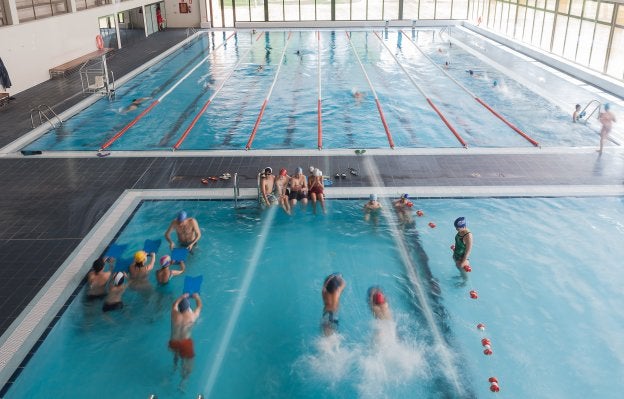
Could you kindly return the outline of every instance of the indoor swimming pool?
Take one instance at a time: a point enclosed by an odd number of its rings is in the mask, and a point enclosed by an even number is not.
[[[298,207],[291,217],[278,208],[260,211],[254,201],[244,201],[238,209],[228,200],[145,200],[140,203],[110,243],[127,246],[117,263],[127,265],[146,239],[163,239],[157,258],[170,252],[162,236],[172,218],[182,209],[198,220],[203,235],[196,249],[187,259],[186,276],[204,276],[200,294],[205,307],[193,331],[196,354],[193,373],[182,388],[168,348],[171,303],[182,291],[184,276],[174,277],[167,286],[157,286],[153,275],[150,288],[142,291],[127,290],[123,298],[126,306],[121,311],[102,314],[101,303],[85,301],[85,287],[80,287],[60,318],[4,391],[6,398],[44,397],[147,398],[152,394],[165,398],[207,397],[263,398],[400,398],[482,398],[491,396],[489,378],[496,377],[503,397],[525,398],[620,397],[612,383],[621,380],[622,342],[624,274],[616,262],[623,258],[624,204],[621,197],[501,198],[414,198],[413,222],[398,224],[389,198],[381,198],[385,211],[367,221],[363,216],[364,192],[361,199],[328,200],[327,215],[313,214],[310,208]],[[321,290],[325,276],[340,271],[347,283],[341,299],[338,333],[324,338],[320,332]],[[462,285],[448,249],[454,238],[453,219],[464,215],[475,238],[468,283]],[[384,289],[394,318],[392,322],[375,320],[367,305],[367,290],[373,285]],[[491,340],[492,356],[484,356],[483,338]],[[479,294],[472,300],[469,291]]]
[[[425,148],[569,146],[595,146],[598,139],[597,121],[586,124],[572,124],[569,106],[545,97],[548,93],[566,93],[569,89],[564,83],[538,80],[527,86],[530,77],[497,69],[487,58],[488,52],[476,54],[469,50],[470,36],[453,35],[454,29],[408,29],[380,30],[318,30],[205,32],[118,88],[112,102],[104,97],[55,128],[48,131],[24,147],[24,151],[123,151],[282,149]],[[596,97],[588,92],[568,101],[586,103]],[[518,64],[526,60],[510,53],[509,58],[518,57]]]

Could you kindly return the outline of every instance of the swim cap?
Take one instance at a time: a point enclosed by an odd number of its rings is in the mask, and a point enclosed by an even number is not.
[[[604,106],[605,111],[608,111],[610,109],[610,105],[609,103],[605,103]]]
[[[114,277],[113,281],[115,286],[118,286],[123,284],[124,282],[124,276],[123,272],[117,272],[114,276]]]
[[[105,263],[103,258],[97,258],[93,263],[92,267],[95,272],[99,272],[102,270],[103,270]]]
[[[493,86],[497,86],[498,84],[498,83],[495,79],[493,82]]]
[[[147,254],[146,252],[141,250],[142,251],[137,251],[134,255],[134,261],[137,263],[144,263],[147,259]]]
[[[296,173],[297,173],[299,174],[303,172],[303,169],[301,167],[297,167],[296,169]]]
[[[404,199],[408,199],[409,197],[410,196],[406,193],[404,194],[402,194],[401,198]]]
[[[183,210],[179,212],[177,216],[177,221],[180,222],[184,221],[188,217],[186,212]]]
[[[335,273],[329,276],[326,281],[327,281],[325,286],[328,293],[334,293],[342,284],[342,279],[340,274]]]
[[[179,302],[178,307],[178,311],[182,313],[189,309],[190,309],[190,303],[187,298],[184,298]]]
[[[280,176],[286,176],[287,174],[287,170],[284,168],[280,169],[280,173],[279,171]]]
[[[267,174],[272,174],[272,169],[271,167],[267,167],[264,169],[264,173]]]
[[[370,194],[369,199],[372,201],[376,201],[377,199],[377,195],[375,194]]]
[[[171,258],[169,255],[165,255],[160,258],[160,264],[162,268],[170,266],[171,262]]]
[[[454,222],[454,226],[457,228],[461,228],[466,227],[466,221],[465,217],[458,217]]]
[[[377,290],[373,296],[373,303],[376,305],[381,305],[385,303],[385,298],[382,292]]]
[[[470,70],[468,71],[470,75],[473,75],[474,74],[473,70]]]
[[[314,176],[318,177],[322,177],[323,174],[321,170],[317,169],[316,168],[313,172]]]
[[[315,168],[314,166],[310,166],[309,168],[309,172],[312,173],[314,173],[316,169]]]

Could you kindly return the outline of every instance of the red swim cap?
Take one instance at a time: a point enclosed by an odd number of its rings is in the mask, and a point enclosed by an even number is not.
[[[287,174],[287,170],[283,168],[282,168],[279,173],[281,177],[282,176],[286,176]]]
[[[377,291],[373,296],[373,303],[376,305],[381,305],[385,303],[385,298],[383,294],[379,291]]]

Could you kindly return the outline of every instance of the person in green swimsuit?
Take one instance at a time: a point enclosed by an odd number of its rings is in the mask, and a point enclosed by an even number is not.
[[[465,217],[459,217],[454,221],[454,225],[457,231],[455,238],[455,244],[453,250],[453,258],[458,269],[465,281],[467,279],[466,268],[469,264],[469,256],[472,249],[473,241],[472,233],[468,230]]]

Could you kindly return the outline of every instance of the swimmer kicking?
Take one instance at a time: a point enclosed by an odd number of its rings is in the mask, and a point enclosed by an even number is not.
[[[324,282],[322,292],[322,297],[324,305],[321,325],[324,336],[330,336],[337,330],[339,321],[337,315],[339,307],[340,297],[342,292],[346,286],[346,282],[339,273],[334,273],[327,277]]]

